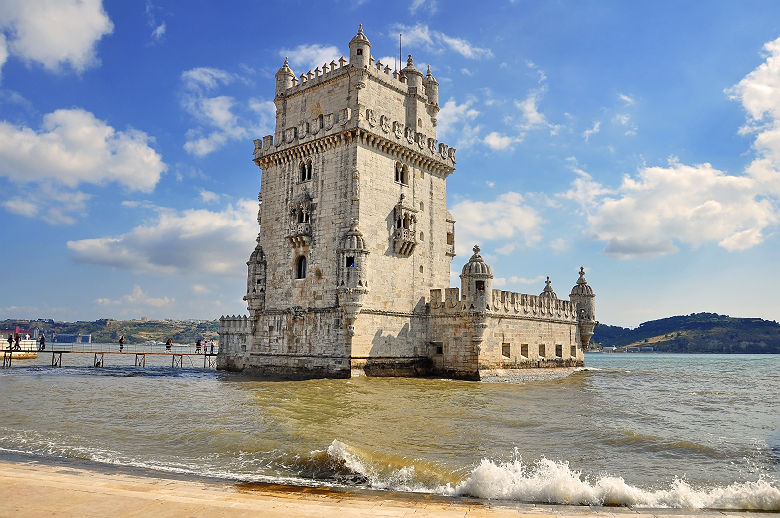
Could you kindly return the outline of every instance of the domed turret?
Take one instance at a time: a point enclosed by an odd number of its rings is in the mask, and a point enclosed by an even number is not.
[[[367,67],[369,63],[370,49],[371,45],[369,39],[363,34],[362,24],[360,24],[357,34],[352,39],[349,43],[350,53],[350,64],[359,68]]]
[[[401,72],[403,73],[406,78],[407,84],[409,88],[417,88],[416,93],[423,94],[420,90],[422,86],[422,82],[423,74],[418,70],[414,67],[412,55],[409,53],[406,67],[403,68]]]
[[[544,298],[548,298],[558,300],[557,294],[553,290],[551,286],[550,276],[547,276],[546,283],[545,287],[542,293],[540,293],[539,297]]]
[[[293,81],[296,76],[289,66],[287,57],[285,57],[284,63],[275,75],[276,79],[276,90],[275,94],[277,97],[283,94],[285,90],[290,89],[293,85]]]
[[[430,66],[428,66],[427,73],[423,81],[425,91],[425,95],[427,98],[429,103],[434,105],[438,107],[439,102],[438,93],[438,88],[439,84],[434,77],[431,72]]]
[[[474,309],[479,311],[483,311],[489,308],[489,304],[492,299],[492,283],[493,277],[492,268],[487,264],[479,253],[481,248],[476,244],[473,248],[474,253],[468,262],[463,267],[461,277],[461,285],[462,299],[466,304],[467,309]]]
[[[576,285],[572,289],[570,296],[570,300],[576,307],[577,316],[581,342],[583,349],[587,348],[594,329],[598,323],[595,318],[595,295],[592,288],[587,282],[585,276],[584,267],[581,267]]]

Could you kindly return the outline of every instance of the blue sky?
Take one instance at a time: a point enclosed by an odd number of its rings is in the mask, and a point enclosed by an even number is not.
[[[457,221],[453,284],[475,241],[495,271],[494,289],[541,293],[548,274],[559,297],[567,297],[582,264],[596,293],[599,321],[628,327],[658,317],[704,311],[777,320],[780,313],[780,275],[775,272],[780,243],[780,1],[717,2],[522,2],[375,1],[287,2],[4,0],[0,5],[0,223],[2,231],[0,318],[209,318],[244,313],[245,263],[254,245],[259,170],[252,162],[252,140],[273,132],[273,75],[287,56],[297,75],[349,52],[347,45],[361,22],[376,58],[395,58],[400,33],[419,70],[429,64],[440,85],[439,140],[457,148],[457,171],[448,179],[448,204]]]

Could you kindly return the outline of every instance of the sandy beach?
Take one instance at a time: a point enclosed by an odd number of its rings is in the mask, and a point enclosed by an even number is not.
[[[756,513],[686,510],[658,510],[577,506],[540,505],[481,501],[463,498],[447,498],[429,495],[373,491],[299,487],[265,484],[234,484],[223,482],[207,482],[165,477],[158,474],[140,475],[108,472],[63,466],[54,466],[28,462],[0,462],[0,517],[110,517],[115,518],[153,516],[157,518],[172,517],[232,517],[267,516],[274,517],[323,516],[354,517],[363,516],[512,517],[523,516],[548,517],[587,516],[599,517],[702,516],[748,516]]]

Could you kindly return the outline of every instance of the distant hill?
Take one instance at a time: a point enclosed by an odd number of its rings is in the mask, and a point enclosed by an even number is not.
[[[93,343],[116,343],[121,335],[125,336],[126,343],[141,343],[149,340],[164,341],[170,337],[176,343],[194,343],[199,337],[205,340],[218,339],[219,320],[207,321],[189,320],[185,321],[165,320],[131,320],[125,321],[109,319],[101,319],[93,321],[86,321],[68,322],[41,319],[37,320],[0,320],[0,329],[12,329],[16,326],[32,331],[36,328],[46,333],[50,341],[54,334],[91,334]]]
[[[696,313],[686,316],[675,316],[646,322],[633,329],[600,324],[596,328],[591,342],[603,346],[652,346],[655,351],[666,352],[693,353],[780,353],[780,323],[756,318],[737,318],[711,313]]]

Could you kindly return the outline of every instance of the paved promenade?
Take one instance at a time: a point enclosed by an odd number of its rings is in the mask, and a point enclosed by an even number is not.
[[[698,516],[757,516],[757,513],[677,510],[633,510],[625,508],[596,508],[581,506],[557,506],[486,502],[467,499],[450,499],[427,495],[415,495],[357,490],[308,489],[260,484],[249,486],[141,476],[36,464],[0,462],[0,517],[34,517],[55,516],[64,518],[125,517],[185,518],[218,517],[233,518],[256,517],[427,517],[580,517],[628,518]]]

